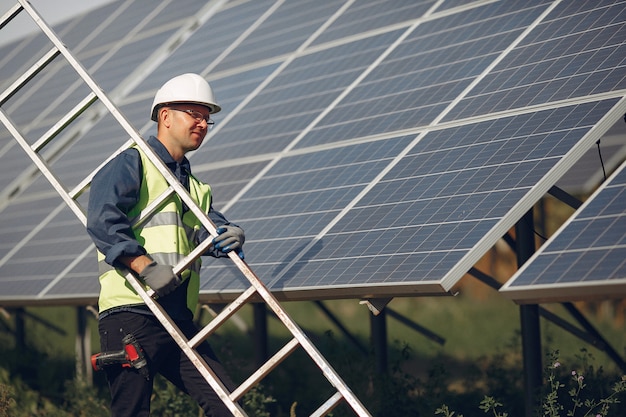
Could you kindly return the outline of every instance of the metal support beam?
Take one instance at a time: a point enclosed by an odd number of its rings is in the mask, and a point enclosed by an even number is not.
[[[363,353],[367,355],[368,351],[360,342],[354,335],[352,335],[345,325],[320,301],[314,301],[315,305],[322,310],[322,311],[327,317],[341,332],[347,339]]]
[[[18,352],[21,352],[25,350],[26,346],[25,319],[24,321],[25,313],[24,308],[19,307],[14,310],[15,318],[15,347]]]
[[[596,343],[598,343],[597,347],[605,352],[620,368],[622,372],[626,372],[626,363],[622,357],[618,353],[609,343],[605,341],[601,334],[597,330],[572,303],[561,303],[568,311],[591,336]]]
[[[88,328],[88,313],[86,307],[82,306],[76,307],[77,319],[77,331],[75,343],[76,359],[76,378],[89,385],[92,385],[92,377],[93,375],[90,361],[91,343],[91,334]]]
[[[422,326],[405,316],[388,307],[383,310],[391,317],[408,327],[424,336],[434,342],[438,344],[443,346],[446,342],[445,338],[442,337],[430,330]]]
[[[553,323],[583,341],[606,353],[625,373],[626,371],[626,363],[617,352],[603,336],[593,327],[576,307],[570,303],[561,303],[564,307],[582,325],[583,329],[579,328],[541,306],[538,307],[538,314],[543,318]],[[499,290],[502,286],[497,280],[474,267],[473,266],[468,273],[495,290]]]
[[[376,373],[383,374],[387,373],[388,365],[387,327],[386,324],[386,309],[384,309],[377,314],[378,315],[370,314],[370,320],[371,336],[372,344],[375,356]]]
[[[268,359],[268,330],[267,309],[265,303],[253,303],[253,311],[254,321],[253,334],[255,350],[254,354],[255,356],[255,362],[258,367],[262,366]]]
[[[520,305],[520,312],[522,340],[525,396],[525,417],[532,417],[537,406],[538,393],[542,384],[542,372],[541,343],[539,313],[539,305]],[[535,251],[533,210],[531,209],[519,221],[516,226],[516,250],[518,266],[523,265],[532,255]]]
[[[564,203],[568,205],[574,209],[578,209],[584,203],[568,193],[555,185],[548,190],[548,193]]]

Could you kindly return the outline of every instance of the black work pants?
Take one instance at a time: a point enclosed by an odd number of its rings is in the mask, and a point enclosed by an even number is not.
[[[119,351],[123,348],[122,339],[127,334],[132,333],[146,355],[151,378],[146,378],[133,368],[110,365],[105,368],[111,394],[111,417],[148,417],[150,413],[150,400],[153,388],[153,378],[158,372],[181,390],[196,400],[207,416],[219,417],[233,416],[218,396],[164,328],[154,316],[127,312],[117,312],[102,318],[99,322],[100,345],[103,352]],[[234,389],[233,383],[216,357],[209,344],[205,341],[196,349],[230,392]],[[197,333],[196,325],[191,320],[176,323],[188,339]]]

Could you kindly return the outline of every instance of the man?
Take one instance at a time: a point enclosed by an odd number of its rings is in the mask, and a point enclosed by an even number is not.
[[[149,379],[132,367],[109,366],[105,369],[112,397],[111,412],[114,417],[132,417],[149,416],[154,374],[159,373],[197,401],[207,416],[231,416],[230,412],[124,278],[129,271],[157,293],[157,300],[189,339],[198,331],[192,320],[198,299],[200,259],[177,277],[172,268],[210,234],[176,194],[170,197],[144,221],[137,222],[143,209],[168,187],[167,181],[138,147],[131,147],[110,161],[94,178],[91,185],[87,221],[87,229],[98,250],[101,289],[99,299],[99,332],[102,352],[122,350],[122,338],[131,333],[143,349],[148,362]],[[192,175],[186,153],[199,147],[213,122],[209,116],[220,111],[209,84],[197,74],[183,74],[168,81],[157,91],[152,107],[151,119],[157,122],[157,136],[149,138],[148,143],[214,223],[218,233],[207,256],[221,257],[233,250],[243,259],[244,231],[212,208],[211,189]],[[204,342],[197,350],[230,391],[233,385],[208,343]]]

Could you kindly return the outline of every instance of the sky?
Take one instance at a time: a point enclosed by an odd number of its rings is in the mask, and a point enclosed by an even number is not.
[[[61,22],[84,12],[101,6],[113,0],[29,0],[30,3],[41,16],[48,25],[53,26],[57,23]],[[30,32],[37,30],[34,24],[29,25],[18,24],[15,20],[0,30],[0,45],[2,45],[26,35]],[[3,16],[18,1],[14,0],[0,0],[0,16]],[[19,16],[27,16],[26,12],[22,12]],[[31,23],[32,19],[28,18]]]

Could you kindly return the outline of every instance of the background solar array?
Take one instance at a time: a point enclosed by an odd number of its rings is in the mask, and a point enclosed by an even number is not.
[[[561,1],[292,1],[181,2],[136,0],[116,2],[56,27],[60,37],[145,138],[156,131],[148,113],[156,89],[171,76],[197,71],[210,81],[223,108],[203,146],[190,157],[195,174],[213,185],[216,207],[246,229],[246,261],[281,299],[396,296],[446,293],[626,112],[626,3],[622,1],[573,2]],[[0,302],[20,304],[36,302],[94,303],[98,292],[94,251],[84,229],[4,129],[0,131]],[[2,107],[31,143],[88,93],[71,69],[59,60]],[[44,154],[68,189],[77,185],[129,138],[107,116],[93,120],[79,119]],[[230,262],[208,260],[202,272],[202,298],[207,301],[230,299],[248,285]],[[50,47],[39,35],[2,48],[0,87],[5,88]],[[88,193],[78,200],[85,205]]]
[[[583,292],[589,297],[608,297],[626,293],[626,162],[621,167],[585,204],[553,238],[540,249],[532,262],[525,265],[501,290],[504,295],[521,302],[563,301],[579,296]]]

